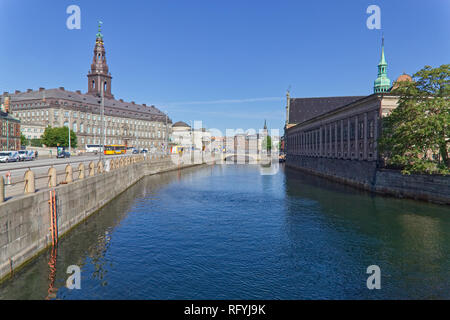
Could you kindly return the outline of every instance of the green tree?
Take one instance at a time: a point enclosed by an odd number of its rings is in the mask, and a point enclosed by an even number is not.
[[[25,135],[21,134],[20,138],[21,144],[21,146],[28,146],[29,142]]]
[[[41,139],[43,144],[49,147],[58,147],[56,146],[69,147],[69,129],[66,127],[59,127],[57,128],[47,127]],[[76,148],[77,146],[77,136],[71,129],[70,133],[71,147]]]
[[[42,143],[43,144],[41,139],[33,139],[29,140],[29,142],[30,146],[35,147],[42,147]]]
[[[271,151],[272,147],[272,143],[271,136],[266,136],[268,137],[265,137],[262,143],[262,146],[263,150],[270,151]]]
[[[400,82],[392,92],[399,96],[398,107],[388,116],[383,119],[383,125],[382,136],[379,142],[379,149],[387,164],[403,168],[404,174],[417,173],[430,173],[450,174],[450,168],[449,152],[450,140],[449,135],[450,115],[450,64],[434,68],[426,66],[415,74],[412,82],[406,81]]]

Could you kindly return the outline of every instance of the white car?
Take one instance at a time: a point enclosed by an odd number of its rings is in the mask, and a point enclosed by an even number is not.
[[[19,154],[17,151],[2,151],[4,152],[0,152],[0,162],[6,163],[9,162],[16,162],[20,161]]]
[[[29,161],[34,160],[34,152],[29,150],[22,150],[18,152],[19,154],[19,161]]]

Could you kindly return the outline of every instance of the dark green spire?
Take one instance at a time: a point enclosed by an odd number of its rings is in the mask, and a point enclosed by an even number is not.
[[[96,38],[103,39],[103,36],[101,28],[103,23],[104,22],[100,21],[98,23],[98,32],[96,36],[98,37]]]
[[[388,65],[385,58],[384,47],[384,37],[383,35],[382,42],[382,50],[381,57],[380,61],[378,65],[378,76],[374,83],[374,93],[379,93],[388,92],[391,87],[391,82],[389,78],[387,76],[387,67]]]

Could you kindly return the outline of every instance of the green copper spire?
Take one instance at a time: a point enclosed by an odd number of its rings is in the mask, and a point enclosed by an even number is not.
[[[391,87],[391,82],[389,78],[387,76],[387,67],[388,65],[385,58],[384,49],[384,37],[383,35],[382,42],[382,48],[381,59],[378,65],[378,76],[374,83],[374,93],[379,93],[388,92]]]
[[[103,23],[104,22],[100,21],[98,23],[98,32],[96,36],[97,36],[97,38],[103,39],[103,35],[101,31],[102,31],[101,28]]]

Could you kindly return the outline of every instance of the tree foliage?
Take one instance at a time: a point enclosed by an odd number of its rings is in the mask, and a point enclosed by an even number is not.
[[[413,81],[404,81],[397,83],[392,93],[399,96],[398,107],[393,110],[391,114],[383,119],[383,125],[382,136],[379,142],[379,149],[387,164],[402,168],[404,174],[418,173],[441,174],[450,174],[450,168],[449,152],[450,142],[449,132],[450,118],[450,64],[434,68],[426,66],[413,75]]]
[[[262,145],[262,149],[266,151],[271,151],[272,147],[272,143],[271,136],[267,135],[269,136],[266,136],[263,140]]]
[[[21,144],[21,146],[28,146],[29,142],[25,135],[21,134],[20,138]]]
[[[66,127],[59,127],[57,128],[47,127],[41,139],[43,144],[44,144],[48,147],[58,147],[56,146],[69,147],[69,129]],[[70,133],[71,147],[76,148],[77,146],[77,136],[71,129]]]

